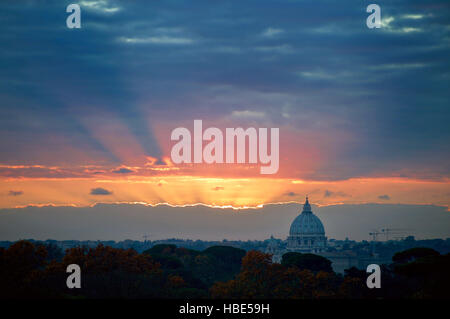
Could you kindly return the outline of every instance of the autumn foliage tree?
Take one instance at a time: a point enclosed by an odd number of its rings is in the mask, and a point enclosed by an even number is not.
[[[331,265],[331,261],[324,257],[318,255],[307,253],[288,252],[283,255],[281,263],[282,264],[288,267],[294,266],[300,269],[306,269],[315,272],[321,271],[330,273],[333,272]]]
[[[276,263],[272,263],[272,256],[258,251],[249,251],[242,260],[242,267],[240,272],[235,279],[225,282],[218,282],[213,285],[210,291],[213,298],[254,298],[258,299],[263,298],[324,298],[333,296],[337,293],[334,285],[335,273],[318,272],[317,274],[305,269],[302,270],[297,267],[289,267]]]
[[[35,279],[44,268],[46,264],[47,251],[43,245],[39,245],[37,246],[28,241],[19,241],[11,245],[8,249],[0,248],[0,278],[1,296],[10,297],[30,295],[33,289],[31,282]]]
[[[78,291],[73,291],[73,293],[82,294],[89,297],[98,298],[112,297],[131,298],[140,296],[153,297],[158,295],[157,289],[164,286],[165,281],[162,275],[159,263],[155,262],[149,255],[140,254],[132,249],[118,249],[107,246],[100,245],[94,248],[77,247],[67,250],[65,255],[60,265],[64,270],[70,264],[78,264],[82,270],[83,280],[82,288]]]
[[[141,254],[131,249],[119,249],[101,245],[94,248],[77,247],[66,250],[64,257],[58,247],[23,241],[18,241],[6,249],[0,247],[0,297],[5,298],[187,298],[232,298],[255,299],[263,298],[302,299],[347,298],[448,298],[450,254],[442,255],[430,249],[411,249],[395,255],[391,265],[381,265],[382,289],[369,289],[366,284],[367,274],[365,269],[349,268],[343,276],[332,271],[328,260],[319,256],[308,254],[285,254],[281,264],[272,262],[272,256],[259,251],[248,251],[227,246],[215,246],[199,251],[168,245],[157,245]],[[66,285],[67,274],[66,269],[69,264],[78,264],[81,269],[81,289],[69,289]]]

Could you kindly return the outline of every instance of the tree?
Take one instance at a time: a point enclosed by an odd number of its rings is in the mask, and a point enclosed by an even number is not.
[[[400,252],[396,253],[392,258],[392,260],[396,263],[405,263],[426,257],[438,256],[441,254],[435,250],[430,248],[422,247],[415,247],[417,248],[413,248]]]
[[[20,296],[27,296],[31,297],[33,295],[35,288],[32,282],[37,278],[44,268],[46,264],[47,251],[43,245],[35,245],[28,241],[18,241],[10,246],[8,249],[2,249],[0,252],[0,284],[1,290],[0,295],[9,297]]]
[[[210,291],[212,298],[242,298],[246,299],[251,298],[329,298],[336,295],[338,277],[332,272],[327,272],[320,271],[315,274],[309,270],[296,267],[288,267],[284,265],[276,263],[272,263],[270,254],[266,254],[258,251],[250,251],[243,257],[241,270],[235,279],[224,282],[217,282],[211,287]]]
[[[301,270],[306,269],[315,272],[323,271],[326,272],[333,272],[331,265],[331,261],[324,257],[317,255],[306,253],[308,254],[303,254],[295,252],[290,252],[283,255],[281,264],[288,267],[296,267]]]

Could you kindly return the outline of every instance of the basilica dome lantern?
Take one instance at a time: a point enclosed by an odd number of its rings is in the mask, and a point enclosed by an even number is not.
[[[302,213],[295,218],[291,225],[288,239],[287,248],[290,251],[294,251],[304,253],[316,253],[324,251],[326,246],[326,240],[324,227],[321,221],[312,211],[307,196],[304,204]]]

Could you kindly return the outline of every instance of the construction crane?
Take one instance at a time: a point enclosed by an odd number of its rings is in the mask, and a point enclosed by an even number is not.
[[[401,235],[410,230],[406,229],[398,228],[384,228],[380,230],[385,236],[386,241],[389,241],[389,235]]]
[[[150,237],[150,235],[143,235],[144,241],[145,242],[146,242],[148,237]]]
[[[375,230],[371,232],[370,231],[369,235],[372,236],[372,240],[375,241],[377,241],[378,236],[380,233],[379,231]]]

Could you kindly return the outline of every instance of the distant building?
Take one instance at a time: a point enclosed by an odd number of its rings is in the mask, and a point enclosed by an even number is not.
[[[287,240],[287,250],[290,251],[304,253],[319,253],[325,251],[327,240],[322,222],[312,211],[307,196],[302,213],[295,218],[291,225],[288,239]]]
[[[273,255],[272,257],[272,261],[278,263],[282,262],[281,261],[281,254],[280,254],[282,251],[279,246],[277,242],[273,236],[271,235],[269,242],[265,250],[265,252]]]
[[[312,211],[307,197],[301,213],[294,220],[291,225],[286,248],[282,248],[272,236],[265,252],[273,255],[272,262],[281,262],[283,254],[288,252],[309,253],[320,255],[330,260],[334,271],[340,273],[344,273],[344,270],[353,267],[363,268],[369,260],[362,260],[353,251],[329,251],[327,244],[327,239],[324,227],[321,221]]]

